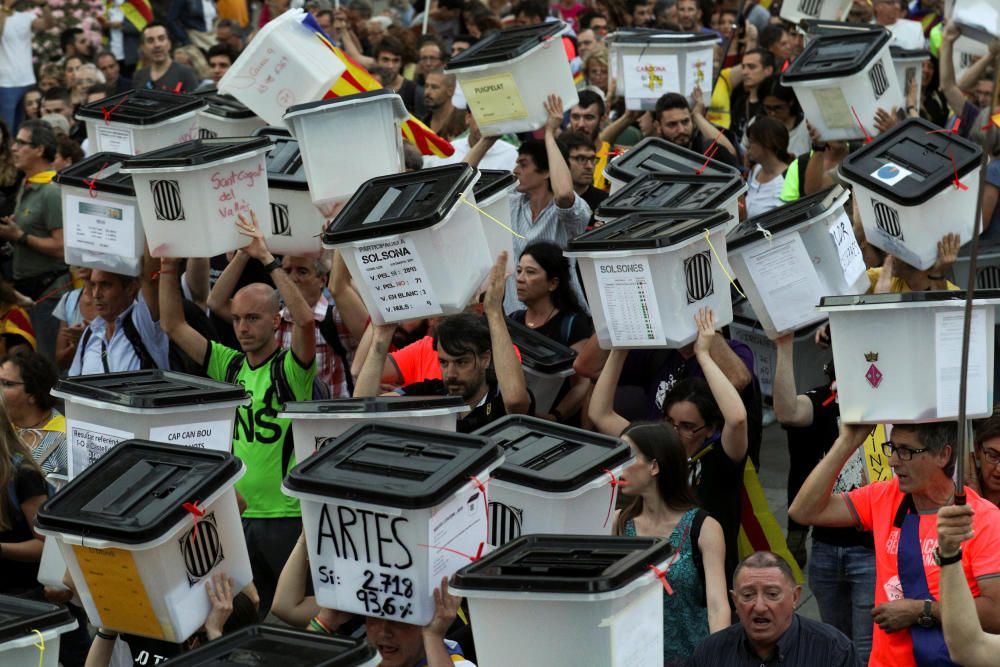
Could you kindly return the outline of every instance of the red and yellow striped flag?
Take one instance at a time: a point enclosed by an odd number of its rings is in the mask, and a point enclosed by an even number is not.
[[[380,89],[384,87],[368,71],[332,43],[312,16],[307,14],[303,21],[303,25],[312,30],[319,40],[339,58],[347,69],[323,98],[327,99]],[[404,138],[416,146],[422,155],[433,155],[439,157],[449,157],[455,152],[451,143],[441,137],[411,114],[401,127]]]
[[[744,470],[743,485],[740,490],[741,498],[741,523],[738,538],[739,560],[743,559],[756,551],[765,550],[774,552],[788,563],[798,584],[804,583],[804,576],[788,547],[783,531],[771,512],[763,489],[752,463],[748,457]]]
[[[153,12],[151,4],[149,0],[125,0],[121,7],[126,21],[132,24],[138,31],[142,31],[148,23],[153,20]]]

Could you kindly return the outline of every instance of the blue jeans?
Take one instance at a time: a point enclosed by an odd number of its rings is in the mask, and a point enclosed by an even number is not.
[[[809,585],[817,601],[822,621],[837,628],[853,641],[862,665],[867,665],[871,649],[873,626],[872,613],[876,580],[876,565],[874,551],[861,546],[842,547],[829,544],[814,539],[808,566]]]
[[[18,125],[22,117],[22,111],[20,104],[25,92],[30,86],[22,86],[18,87],[0,87],[0,117],[7,126],[12,136],[16,135]]]

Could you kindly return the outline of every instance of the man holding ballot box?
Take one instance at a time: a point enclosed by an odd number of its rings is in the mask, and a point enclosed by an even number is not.
[[[873,641],[870,666],[904,667],[928,664],[951,665],[941,626],[941,612],[938,600],[941,567],[948,565],[953,554],[942,554],[937,548],[937,509],[951,503],[956,489],[951,477],[954,469],[957,433],[953,422],[919,424],[895,424],[891,440],[882,444],[895,477],[836,495],[831,494],[837,474],[869,434],[871,425],[842,425],[839,438],[806,480],[789,509],[789,517],[802,524],[832,527],[854,527],[873,531],[876,555],[876,576]],[[965,577],[976,601],[974,606],[986,632],[1000,632],[1000,510],[968,488],[968,503],[976,513],[975,536],[965,544],[962,557]]]
[[[233,452],[245,463],[247,472],[235,485],[245,505],[242,515],[254,581],[260,596],[260,617],[267,616],[280,573],[302,529],[299,501],[282,493],[283,476],[296,464],[290,420],[277,417],[285,402],[311,400],[315,371],[315,323],[313,311],[282,265],[269,251],[256,216],[251,211],[249,223],[241,213],[236,226],[242,234],[251,238],[250,244],[238,251],[260,261],[279,289],[255,282],[235,292],[231,306],[232,323],[241,351],[208,340],[185,321],[180,298],[176,259],[162,258],[160,289],[160,326],[191,359],[202,360],[209,378],[242,385],[251,396],[251,403],[237,408],[233,437]],[[279,294],[294,321],[290,349],[282,349],[275,338],[281,320]]]

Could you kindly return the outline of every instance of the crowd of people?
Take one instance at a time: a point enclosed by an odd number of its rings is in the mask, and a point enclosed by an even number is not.
[[[341,253],[276,257],[255,211],[236,224],[248,246],[211,258],[144,258],[138,277],[65,264],[62,197],[54,176],[93,153],[78,108],[137,88],[193,94],[214,89],[261,27],[297,4],[291,0],[111,1],[96,19],[105,31],[100,41],[77,27],[61,31],[59,54],[32,53],[32,35],[58,26],[49,2],[4,0],[0,12],[0,483],[9,489],[0,503],[0,593],[67,603],[82,623],[60,642],[63,667],[155,664],[265,618],[323,634],[365,634],[387,667],[474,665],[477,626],[442,580],[435,591],[435,617],[425,628],[319,607],[313,595],[298,501],[282,493],[281,480],[295,464],[290,420],[277,417],[285,401],[373,396],[460,396],[469,407],[456,427],[467,434],[508,414],[525,414],[623,439],[633,454],[619,481],[621,496],[610,533],[667,538],[678,553],[666,575],[673,593],[664,597],[664,665],[994,665],[1000,609],[1000,413],[979,423],[966,471],[967,505],[954,505],[956,459],[962,455],[954,422],[870,427],[840,423],[833,368],[819,387],[796,386],[792,334],[777,337],[772,396],[763,396],[752,350],[718,329],[711,308],[698,311],[696,341],[678,349],[601,349],[575,263],[564,252],[571,239],[600,224],[593,214],[609,194],[602,166],[646,137],[659,138],[740,170],[748,188],[739,202],[740,219],[750,219],[840,183],[838,166],[861,142],[825,141],[780,76],[804,49],[804,28],[780,19],[781,0],[562,0],[550,6],[535,0],[440,0],[425,8],[405,0],[304,3],[331,41],[402,99],[407,110],[455,148],[452,156],[424,155],[406,145],[408,172],[453,163],[512,172],[518,183],[510,198],[513,257],[498,256],[481,293],[465,314],[374,325]],[[89,626],[71,591],[43,587],[36,581],[44,539],[32,530],[36,511],[68,477],[66,421],[50,392],[59,378],[153,368],[174,369],[244,386],[252,399],[233,432],[233,450],[249,471],[236,485],[254,582],[241,592],[219,575],[206,588],[213,609],[200,632],[178,645]],[[980,144],[988,158],[982,196],[981,240],[1000,239],[1000,128],[996,120],[1000,40],[958,68],[955,47],[963,28],[943,16],[942,0],[854,0],[847,22],[884,26],[899,47],[928,50],[919,85],[908,82],[905,107],[884,109],[862,122],[883,132],[910,117],[920,117]],[[558,95],[547,96],[543,129],[515,136],[483,136],[447,63],[497,30],[559,20],[571,26],[563,45],[578,83],[578,102],[566,111]],[[650,111],[628,110],[609,71],[608,34],[636,26],[715,36],[715,84],[690,96],[667,92]],[[763,428],[775,420],[789,438],[787,556],[738,551],[745,468],[761,466]],[[932,268],[919,270],[867,242],[857,206],[847,206],[873,293],[953,289],[960,239],[945,235]],[[548,410],[539,410],[508,329],[508,318],[575,351],[574,371]],[[860,459],[873,438],[894,473],[886,480],[870,480]],[[801,566],[818,605],[820,620],[799,615]],[[829,329],[820,324],[813,344],[829,348]]]

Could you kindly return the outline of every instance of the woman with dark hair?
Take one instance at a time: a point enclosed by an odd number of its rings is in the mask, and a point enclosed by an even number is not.
[[[930,57],[921,63],[921,75],[922,79],[921,90],[921,101],[919,111],[921,117],[939,126],[944,128],[950,114],[947,99],[940,87],[940,80],[938,62],[937,58]]]
[[[663,423],[632,425],[622,436],[631,449],[634,459],[624,470],[621,479],[623,495],[631,499],[628,505],[617,513],[614,531],[616,535],[667,537],[675,550],[666,569],[666,578],[674,593],[663,596],[664,640],[664,663],[666,667],[683,664],[705,637],[730,625],[731,615],[726,595],[725,542],[721,525],[699,507],[687,475],[687,455],[676,431]]]
[[[46,475],[66,475],[68,471],[68,458],[65,431],[65,418],[55,407],[55,401],[50,393],[58,379],[57,370],[49,359],[35,351],[20,351],[0,357],[0,387],[9,418],[17,430],[19,436],[31,451],[32,457]]]
[[[789,133],[784,124],[768,116],[763,116],[756,119],[747,129],[749,144],[747,152],[748,162],[752,165],[748,181],[746,204],[747,217],[751,218],[783,205],[780,196],[784,183],[784,173],[794,158],[788,154]]]
[[[32,527],[36,512],[48,497],[48,488],[41,470],[27,447],[18,436],[2,402],[0,402],[0,490],[0,551],[0,594],[36,596],[41,591],[37,579],[43,544],[42,539],[35,534]]]
[[[527,307],[511,313],[510,319],[525,325],[562,344],[574,349],[579,353],[593,332],[592,321],[582,307],[572,286],[569,262],[557,244],[543,241],[529,244],[521,254],[516,271],[517,299]],[[575,415],[581,407],[590,387],[590,379],[575,374],[561,390],[550,413],[552,420],[562,421]]]
[[[966,466],[966,483],[982,496],[996,505],[1000,505],[1000,408],[995,408],[992,416],[977,422],[975,426],[974,447],[971,464]]]
[[[2,120],[0,120],[0,217],[4,217],[13,213],[15,208],[17,193],[24,175],[14,166],[12,152],[13,138],[10,130]]]
[[[811,141],[807,125],[804,121],[804,115],[794,92],[791,88],[781,85],[778,77],[770,77],[763,82],[759,93],[766,115],[784,125],[789,135],[787,151],[793,159],[798,156],[809,153],[811,149]]]
[[[686,455],[688,475],[701,507],[721,524],[725,539],[727,576],[731,575],[737,562],[737,542],[740,514],[740,492],[748,447],[747,413],[740,395],[712,357],[710,351],[716,334],[714,316],[710,308],[703,308],[694,316],[699,333],[694,345],[694,352],[705,378],[688,378],[678,382],[667,392],[662,405],[664,422],[675,428]],[[614,410],[615,394],[628,349],[613,349],[596,383],[587,412],[599,432],[609,435],[622,433],[629,423]]]

